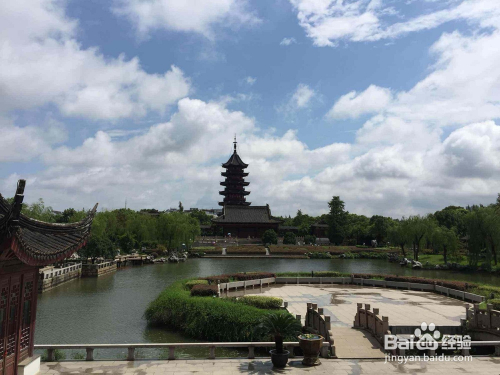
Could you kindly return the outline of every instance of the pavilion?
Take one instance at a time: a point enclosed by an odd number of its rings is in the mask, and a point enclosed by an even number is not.
[[[40,366],[40,357],[33,355],[39,268],[61,261],[70,256],[84,246],[89,237],[92,223],[97,208],[97,204],[84,220],[76,223],[62,224],[47,223],[29,218],[20,213],[24,196],[25,180],[19,180],[15,196],[11,205],[0,195],[0,353],[0,375],[31,374],[38,373]]]

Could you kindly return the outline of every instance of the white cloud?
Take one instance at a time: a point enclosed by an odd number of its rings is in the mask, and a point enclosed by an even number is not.
[[[283,38],[281,42],[280,41],[280,45],[285,46],[289,46],[289,45],[297,43],[295,38],[291,37],[292,38],[285,38],[287,37]]]
[[[116,0],[115,13],[128,18],[135,26],[140,37],[145,38],[150,32],[161,29],[182,32],[190,32],[199,34],[209,39],[214,39],[216,27],[228,27],[237,28],[243,25],[252,25],[260,23],[260,19],[248,8],[247,0],[185,0],[181,1],[161,0]]]
[[[358,93],[356,91],[352,91],[340,97],[328,113],[327,117],[335,119],[336,118],[356,118],[362,115],[377,112],[384,109],[391,102],[392,96],[389,89],[379,87],[371,84],[365,91]]]
[[[253,86],[255,83],[257,79],[253,77],[249,76],[245,78],[245,81],[248,85]]]
[[[62,1],[48,0],[24,1],[0,2],[0,24],[5,25],[0,32],[0,111],[7,112],[18,109],[29,109],[52,103],[57,105],[61,112],[68,116],[77,116],[95,119],[112,119],[143,116],[150,111],[162,113],[171,105],[181,98],[187,96],[190,90],[190,82],[178,67],[173,66],[163,74],[148,74],[141,66],[138,58],[127,59],[123,56],[116,58],[106,58],[95,48],[84,49],[74,37],[76,22],[68,18],[61,7]]]
[[[496,0],[465,0],[456,5],[457,2],[449,2],[445,9],[433,7],[428,13],[424,10],[422,14],[403,22],[395,22],[400,18],[394,17],[400,13],[392,7],[385,6],[383,0],[355,0],[351,1],[323,0],[289,0],[297,12],[299,23],[304,29],[308,37],[312,38],[316,46],[336,46],[341,40],[357,42],[399,38],[409,33],[435,28],[447,22],[457,20],[465,20],[483,27],[489,27],[493,24],[497,24],[500,17],[500,9]]]

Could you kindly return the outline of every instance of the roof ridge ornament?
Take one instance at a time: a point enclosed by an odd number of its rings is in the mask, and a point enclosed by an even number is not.
[[[237,145],[236,134],[235,132],[234,139],[234,143],[233,141],[234,147],[234,153],[237,153]]]

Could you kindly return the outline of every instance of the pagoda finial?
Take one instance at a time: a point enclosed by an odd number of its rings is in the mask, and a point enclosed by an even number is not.
[[[236,134],[235,132],[234,139],[234,143],[233,141],[234,147],[234,151],[236,154],[236,150],[237,146],[236,147],[237,143],[236,138]]]

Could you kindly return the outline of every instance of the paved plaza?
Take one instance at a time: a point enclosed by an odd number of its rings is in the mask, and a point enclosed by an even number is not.
[[[433,323],[437,326],[453,326],[460,325],[460,319],[465,318],[466,302],[430,292],[425,292],[350,285],[283,285],[265,289],[260,295],[275,296],[288,302],[288,310],[295,315],[301,315],[303,323],[306,311],[307,302],[317,303],[318,307],[323,307],[325,314],[331,316],[332,327],[352,327],[357,308],[357,303],[370,304],[372,309],[379,308],[381,316],[389,316],[389,326],[417,326],[424,322]],[[247,290],[247,295],[258,291]]]
[[[254,375],[275,373],[282,374],[308,374],[349,375],[372,374],[376,375],[389,374],[479,374],[483,375],[500,373],[500,359],[481,357],[475,357],[469,362],[433,362],[417,361],[400,364],[393,362],[385,363],[385,359],[375,360],[322,360],[321,366],[311,367],[304,367],[299,359],[291,359],[285,369],[273,370],[270,360],[231,359],[201,360],[149,361],[140,361],[128,362],[124,361],[62,362],[42,363],[40,374],[100,374],[181,375],[198,374],[217,375],[250,374]]]

